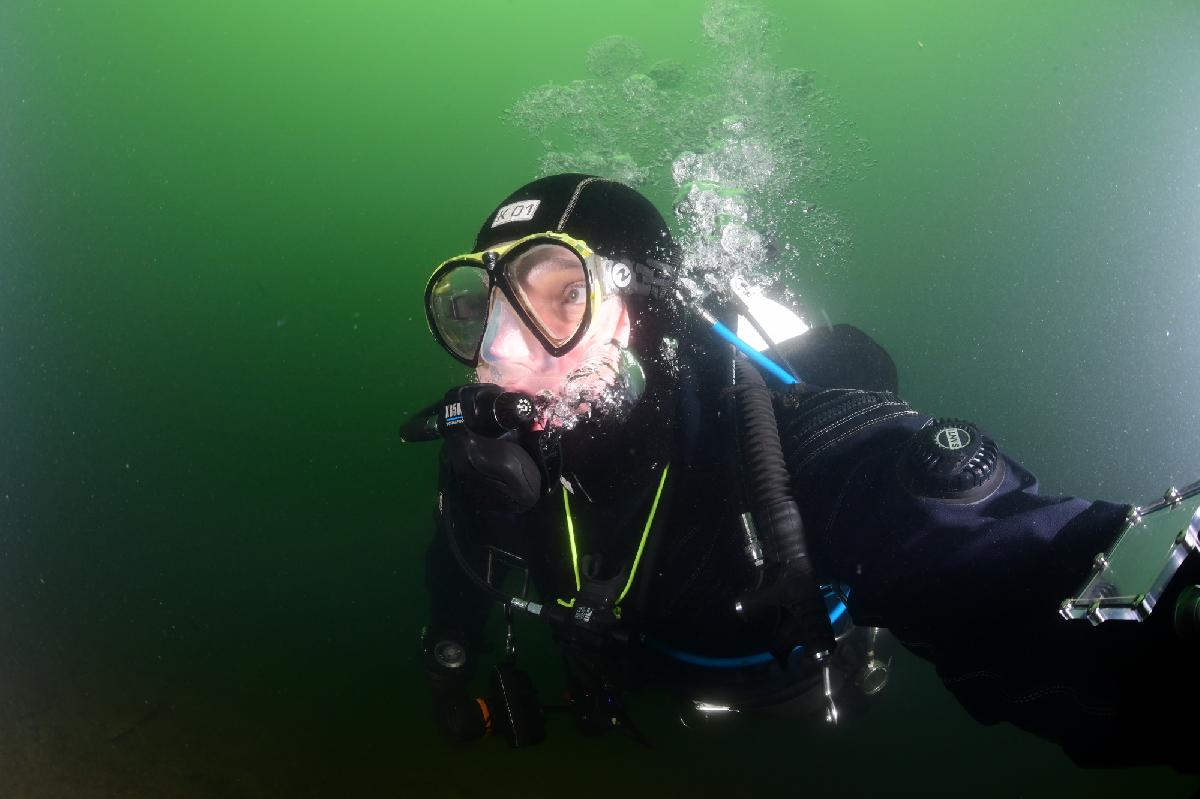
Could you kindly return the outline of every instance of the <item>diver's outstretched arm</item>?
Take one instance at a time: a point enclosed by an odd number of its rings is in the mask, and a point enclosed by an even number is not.
[[[1007,721],[1061,744],[1075,761],[1088,767],[1169,764],[1189,772],[1200,768],[1193,742],[1174,733],[1200,716],[1200,694],[1185,684],[1200,662],[1193,645],[1176,635],[1170,616],[1174,595],[1200,577],[1200,564],[1187,561],[1147,622],[1108,622],[1098,626],[1063,619],[1058,610],[1086,581],[1097,553],[1108,550],[1126,521],[1128,505],[1040,495],[1034,474],[995,449],[968,468],[987,473],[955,476],[920,446],[943,430],[948,437],[982,436],[972,424],[920,415],[890,392],[833,389],[785,398],[778,413],[785,453],[804,520],[808,544],[823,571],[850,586],[849,609],[857,623],[889,628],[908,648],[936,664],[940,677],[972,715],[983,723]]]

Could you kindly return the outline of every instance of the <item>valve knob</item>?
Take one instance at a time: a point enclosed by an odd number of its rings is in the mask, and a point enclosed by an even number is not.
[[[994,441],[982,435],[974,424],[958,419],[937,419],[915,432],[901,463],[908,484],[914,492],[931,498],[973,501],[983,498],[991,492],[1003,477],[1004,465]]]

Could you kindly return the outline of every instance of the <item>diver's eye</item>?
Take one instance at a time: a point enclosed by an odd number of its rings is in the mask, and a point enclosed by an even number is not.
[[[566,286],[563,291],[563,299],[566,304],[574,305],[583,304],[586,299],[586,286],[583,281],[579,281]]]

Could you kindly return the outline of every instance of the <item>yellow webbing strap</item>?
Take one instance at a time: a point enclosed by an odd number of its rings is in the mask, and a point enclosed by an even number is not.
[[[669,469],[669,463],[663,468],[657,488],[634,558],[628,579],[616,602],[617,606],[625,598],[633,583],[660,501]],[[581,591],[581,581],[577,546],[569,501],[569,492],[564,484],[563,493],[565,514],[576,592]],[[575,597],[569,600],[557,599],[558,604],[565,607],[574,607]],[[614,613],[619,616],[619,607],[614,607]]]
[[[635,556],[627,583],[615,602],[619,604],[625,597],[633,583],[648,536],[656,514],[669,468],[669,463],[664,467],[640,541]]]
[[[577,549],[572,516],[569,503],[569,493],[565,485],[562,488],[570,551],[573,569],[576,592],[581,591],[581,582]]]

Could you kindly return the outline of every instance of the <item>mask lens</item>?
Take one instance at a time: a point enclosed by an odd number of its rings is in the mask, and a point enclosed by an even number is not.
[[[486,271],[477,264],[466,263],[452,266],[437,279],[429,293],[430,319],[438,334],[449,349],[460,358],[468,360],[473,358],[484,333],[487,319],[488,300],[490,284]]]
[[[532,321],[554,346],[562,346],[577,333],[586,316],[589,289],[586,268],[579,255],[569,247],[557,244],[535,244],[512,258],[505,266],[505,274],[516,298]]]

